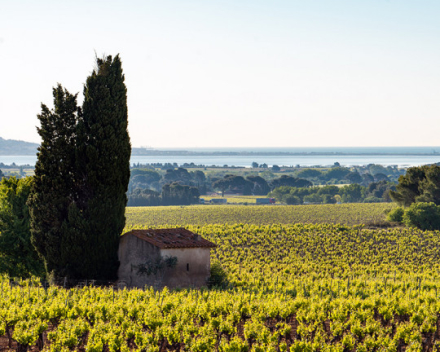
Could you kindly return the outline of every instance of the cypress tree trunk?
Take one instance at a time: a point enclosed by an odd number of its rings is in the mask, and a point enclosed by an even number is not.
[[[79,176],[79,205],[80,213],[72,214],[78,225],[74,227],[85,234],[86,240],[84,244],[83,265],[84,270],[83,277],[102,279],[115,279],[119,265],[117,254],[120,236],[125,225],[125,208],[127,201],[126,195],[130,174],[130,163],[131,147],[128,133],[127,94],[120,58],[109,56],[103,59],[97,59],[97,68],[87,79],[84,89],[83,113],[78,125],[77,169]]]

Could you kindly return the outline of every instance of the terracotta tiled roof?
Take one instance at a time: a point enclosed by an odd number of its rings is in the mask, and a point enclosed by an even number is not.
[[[156,246],[163,249],[168,248],[193,248],[204,247],[209,248],[216,247],[215,244],[190,231],[183,228],[174,228],[170,229],[156,229],[134,230],[124,234],[123,237],[131,234]]]

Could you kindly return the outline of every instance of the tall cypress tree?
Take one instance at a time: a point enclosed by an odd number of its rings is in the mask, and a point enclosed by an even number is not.
[[[127,201],[126,195],[130,174],[129,164],[131,152],[131,147],[128,133],[127,94],[121,62],[119,55],[114,58],[108,56],[102,59],[97,59],[97,67],[87,79],[84,89],[83,112],[78,124],[77,168],[79,175],[79,205],[82,216],[76,218],[82,223],[75,228],[81,228],[87,239],[84,248],[84,264],[87,269],[86,273],[90,278],[111,279],[116,278],[118,263],[117,252],[121,233],[125,225],[125,208]]]
[[[120,235],[125,225],[125,208],[127,201],[126,193],[130,174],[129,163],[131,148],[127,127],[127,93],[120,58],[108,56],[102,59],[97,59],[97,67],[87,79],[84,89],[84,101],[82,111],[77,106],[75,97],[59,86],[54,91],[54,101],[55,109],[51,111],[44,104],[39,117],[41,126],[38,131],[43,140],[39,150],[35,173],[35,182],[29,202],[30,207],[33,244],[44,259],[47,272],[52,273],[55,278],[66,276],[73,279],[115,279],[119,263],[117,256]]]
[[[77,103],[77,96],[71,94],[60,85],[53,89],[54,109],[50,110],[46,105],[42,104],[42,112],[38,116],[41,126],[37,130],[42,139],[41,145],[38,149],[34,180],[30,196],[28,201],[31,218],[31,240],[36,249],[44,259],[46,271],[58,277],[69,275],[68,268],[72,260],[78,253],[79,249],[75,241],[68,241],[64,234],[64,229],[68,227],[69,213],[74,208],[77,197],[75,190],[76,173],[75,169],[76,135],[77,121],[80,113]],[[71,266],[75,266],[72,262]]]

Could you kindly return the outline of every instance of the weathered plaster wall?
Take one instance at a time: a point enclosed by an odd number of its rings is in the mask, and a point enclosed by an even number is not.
[[[171,288],[180,287],[192,287],[190,286],[198,287],[205,286],[206,282],[210,275],[210,248],[176,248],[172,249],[161,249],[161,254],[164,258],[166,256],[177,257],[178,262],[176,267],[172,269],[169,269],[164,278],[164,285],[165,285]]]
[[[120,266],[118,270],[118,279],[126,282],[128,286],[142,288],[146,285],[150,286],[155,284],[155,278],[152,276],[147,276],[145,275],[141,276],[137,274],[137,269],[132,267],[134,265],[138,265],[146,262],[148,258],[157,258],[160,254],[160,249],[143,240],[131,235],[121,237],[118,253],[118,257],[120,262]]]
[[[210,275],[210,248],[185,248],[161,249],[133,235],[121,236],[118,254],[120,265],[118,272],[118,279],[126,282],[128,286],[142,288],[146,285],[149,286],[166,286],[170,288],[183,287],[198,287],[205,286],[206,282]],[[177,267],[166,269],[157,275],[139,275],[133,266],[146,262],[149,258],[153,259],[159,256],[166,257],[166,256],[177,257]]]

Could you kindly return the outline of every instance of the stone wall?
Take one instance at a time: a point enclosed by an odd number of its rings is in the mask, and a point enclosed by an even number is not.
[[[120,264],[118,271],[118,280],[126,282],[127,286],[142,288],[146,285],[154,287],[156,279],[151,276],[142,276],[137,274],[137,270],[134,266],[145,263],[148,258],[154,259],[160,256],[160,252],[159,248],[152,245],[151,244],[132,235],[121,236],[118,253]]]
[[[210,273],[210,248],[175,248],[171,249],[161,249],[160,253],[164,257],[168,256],[173,257],[177,257],[177,265],[174,269],[169,269],[163,281],[164,285],[171,288],[182,287],[197,287],[206,286]]]
[[[126,235],[121,237],[118,254],[120,265],[118,272],[118,279],[125,282],[130,287],[135,287],[142,288],[146,286],[154,286],[158,288],[166,286],[170,288],[185,287],[197,287],[206,286],[206,282],[210,275],[210,248],[182,248],[160,249],[141,239],[132,235]],[[177,266],[174,268],[167,268],[154,275],[147,276],[138,274],[138,270],[135,266],[146,262],[148,258],[154,259],[159,256],[166,257],[177,257]]]

